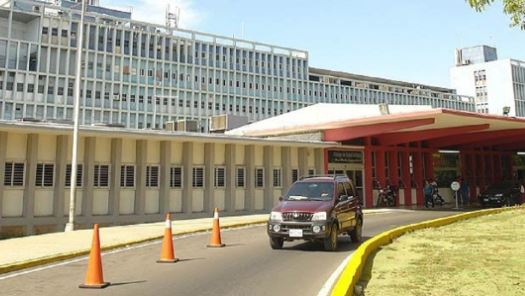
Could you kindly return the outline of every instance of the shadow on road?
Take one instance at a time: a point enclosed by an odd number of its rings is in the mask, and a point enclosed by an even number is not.
[[[189,261],[198,260],[202,260],[207,259],[203,257],[199,257],[197,258],[179,258],[179,262]]]
[[[122,282],[115,282],[117,283],[112,282],[109,287],[114,286],[118,286],[132,284],[144,283],[148,281],[145,280],[142,280],[138,281]]]
[[[317,252],[325,252],[323,246],[323,242],[314,242],[306,241],[292,246],[287,246],[287,244],[291,244],[290,242],[286,242],[282,250],[289,251],[294,251]],[[346,236],[338,237],[338,246],[336,252],[344,252],[353,251],[358,248],[359,244],[351,241],[350,237]],[[371,237],[363,237],[363,241],[365,241]]]

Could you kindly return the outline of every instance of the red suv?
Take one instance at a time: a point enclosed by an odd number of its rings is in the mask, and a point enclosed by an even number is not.
[[[359,197],[351,180],[345,176],[316,176],[304,178],[295,182],[284,197],[280,198],[279,204],[273,208],[267,225],[267,229],[270,240],[270,244],[273,249],[281,249],[285,240],[287,241],[300,240],[323,241],[325,250],[333,251],[337,249],[337,238],[339,234],[346,233],[350,236],[353,242],[361,242],[362,236],[363,216]]]

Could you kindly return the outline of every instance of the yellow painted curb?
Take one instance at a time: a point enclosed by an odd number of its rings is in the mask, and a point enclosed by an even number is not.
[[[382,246],[389,244],[396,238],[407,233],[415,230],[433,227],[439,227],[463,220],[485,215],[496,214],[505,211],[519,209],[524,207],[505,207],[507,208],[488,209],[459,214],[451,216],[422,222],[399,227],[382,233],[377,235],[361,244],[351,257],[343,271],[340,275],[331,292],[331,296],[352,296],[354,293],[354,288],[361,276],[362,271],[370,254],[374,252]]]
[[[0,267],[0,274],[8,273],[19,270],[37,266],[70,259],[89,254],[90,250],[89,248],[84,250],[68,253],[56,254],[51,256],[38,258],[6,265]],[[163,235],[151,237],[142,239],[120,243],[108,246],[102,247],[100,251],[108,251],[133,245],[139,244],[162,239]],[[248,222],[233,223],[229,225],[221,226],[221,229],[227,229],[259,224],[265,223],[268,219],[266,218]],[[172,235],[175,237],[190,234],[210,231],[212,227],[207,227],[205,228],[178,232]]]

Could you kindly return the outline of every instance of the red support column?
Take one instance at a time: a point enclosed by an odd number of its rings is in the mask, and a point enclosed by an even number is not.
[[[406,206],[412,205],[412,189],[410,171],[410,158],[409,160],[410,155],[409,152],[408,147],[405,147],[402,152],[402,179],[404,186],[404,205],[408,205]]]
[[[480,167],[478,171],[479,171],[480,175],[480,191],[483,191],[485,188],[486,183],[485,181],[487,177],[485,157],[483,150],[481,150],[481,151],[478,155],[480,159]]]
[[[376,163],[376,176],[380,186],[384,188],[386,182],[385,181],[385,152],[386,151],[381,148],[375,151],[375,153],[376,159],[375,157]]]
[[[425,178],[428,179],[434,179],[433,157],[433,153],[431,152],[426,152],[424,153],[425,161]]]
[[[416,204],[419,206],[423,205],[424,203],[423,185],[424,184],[423,175],[423,166],[422,153],[420,148],[420,143],[418,143],[418,147],[413,153],[414,163],[414,167],[413,165],[415,179],[416,195]]]
[[[469,157],[470,155],[471,165],[470,167],[471,171],[472,181],[470,185],[470,198],[476,198],[477,194],[476,189],[477,191],[477,187],[480,187],[479,180],[479,174],[477,168],[477,156],[475,152],[476,151],[471,151]]]
[[[495,175],[496,181],[501,181],[503,177],[502,176],[502,170],[503,172],[502,165],[502,157],[501,152],[497,151],[496,153],[495,151]]]
[[[370,138],[365,138],[364,159],[364,191],[363,189],[364,195],[363,199],[364,201],[364,206],[367,208],[373,208],[373,191],[372,168],[372,155],[371,142]]]
[[[390,174],[389,178],[390,180],[390,184],[394,187],[392,188],[398,189],[399,179],[398,151],[397,150],[393,150],[388,152],[389,154],[389,162]],[[395,201],[396,205],[399,205],[399,194],[396,195],[397,200]]]

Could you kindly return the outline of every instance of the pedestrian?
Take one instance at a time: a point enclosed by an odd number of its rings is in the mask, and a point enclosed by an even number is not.
[[[469,199],[469,185],[467,181],[465,179],[461,178],[460,185],[460,194],[463,207],[464,206],[468,205]]]
[[[523,186],[523,182],[521,182],[520,187],[520,199],[519,204],[525,203],[525,186]]]
[[[431,183],[429,180],[425,180],[425,185],[423,190],[424,192],[425,204],[425,208],[428,208],[430,203],[434,208],[434,202],[432,198],[433,189]]]

